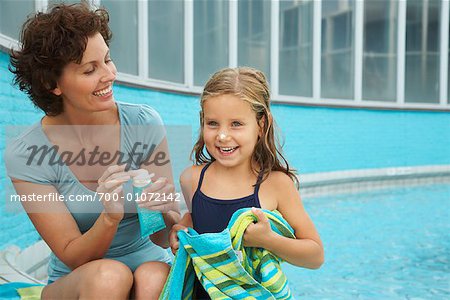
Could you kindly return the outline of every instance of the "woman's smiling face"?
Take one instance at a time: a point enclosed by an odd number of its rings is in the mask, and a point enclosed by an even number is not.
[[[109,49],[100,33],[88,38],[87,45],[80,64],[73,62],[64,67],[62,74],[57,83],[57,88],[52,91],[56,95],[62,95],[65,110],[69,107],[76,110],[90,112],[101,111],[110,109],[114,104],[114,100],[112,86],[115,80],[117,71],[115,66],[110,58]]]
[[[256,115],[249,103],[233,95],[226,94],[209,98],[204,102],[203,109],[203,135],[206,147],[208,151],[216,160],[220,164],[226,167],[234,167],[243,164],[250,164],[252,155],[260,132],[260,128],[256,119]]]

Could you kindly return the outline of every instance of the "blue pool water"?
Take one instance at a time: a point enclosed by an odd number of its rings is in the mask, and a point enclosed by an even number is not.
[[[427,186],[373,192],[354,195],[347,195],[306,199],[305,206],[315,223],[321,235],[325,248],[326,263],[318,271],[299,268],[284,263],[283,267],[288,276],[293,293],[297,298],[310,299],[450,299],[450,185],[431,185]]]

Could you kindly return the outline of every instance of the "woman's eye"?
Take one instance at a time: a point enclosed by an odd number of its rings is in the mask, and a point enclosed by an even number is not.
[[[90,69],[84,72],[84,74],[88,75],[92,74],[95,70],[95,68],[91,68],[93,69]]]
[[[235,122],[232,122],[232,127],[237,127],[242,126],[242,123],[237,121],[233,121]]]
[[[107,63],[107,64],[113,61],[112,60],[111,58],[107,58],[109,59],[105,59],[105,63]]]

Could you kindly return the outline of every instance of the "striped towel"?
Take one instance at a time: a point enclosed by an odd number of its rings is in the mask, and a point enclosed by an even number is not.
[[[212,299],[292,299],[286,276],[282,272],[280,266],[281,260],[265,249],[260,248],[242,247],[242,235],[249,224],[256,220],[249,207],[239,210],[234,213],[227,228],[219,233],[212,233],[198,234],[193,228],[188,228],[188,232],[179,231],[178,235],[180,242],[180,247],[161,295],[159,299],[192,299],[194,276],[196,275]],[[287,237],[294,238],[293,229],[282,217],[280,213],[273,211],[263,210],[270,222],[271,226],[274,231]],[[242,263],[240,258],[237,254],[242,254]]]
[[[8,282],[10,283],[0,284],[0,299],[7,300],[37,300],[41,299],[41,294],[44,287],[43,285],[33,283],[17,282]]]

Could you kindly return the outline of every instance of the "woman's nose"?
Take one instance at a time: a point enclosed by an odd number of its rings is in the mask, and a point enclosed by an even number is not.
[[[104,73],[102,79],[104,82],[113,81],[115,80],[116,76],[116,70],[115,66],[113,66],[105,65],[104,69]]]

